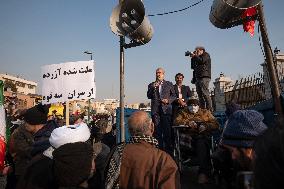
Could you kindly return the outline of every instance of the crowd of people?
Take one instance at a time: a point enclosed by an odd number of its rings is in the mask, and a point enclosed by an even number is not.
[[[81,115],[71,116],[69,121],[71,125],[63,125],[57,122],[52,116],[48,116],[48,105],[39,104],[24,111],[7,111],[8,121],[13,124],[9,126],[12,134],[7,142],[8,146],[6,156],[5,167],[0,173],[6,176],[6,189],[96,189],[177,189],[181,188],[181,170],[177,163],[185,162],[189,159],[194,159],[199,168],[197,183],[204,186],[214,181],[210,178],[217,176],[218,180],[213,180],[225,188],[247,188],[251,189],[274,188],[282,188],[284,185],[281,179],[284,175],[284,132],[279,125],[269,129],[265,124],[263,115],[255,110],[244,110],[234,102],[228,103],[226,112],[227,120],[223,128],[218,145],[212,150],[212,133],[222,128],[213,114],[212,103],[207,91],[210,78],[210,57],[203,47],[197,47],[196,52],[191,55],[194,74],[199,100],[193,96],[189,87],[183,84],[184,74],[178,73],[175,77],[175,85],[164,79],[165,71],[161,68],[156,69],[156,80],[148,85],[147,97],[151,100],[151,115],[143,111],[136,111],[128,118],[128,128],[131,138],[125,142],[117,144],[114,135],[115,125],[107,134],[108,121],[103,119],[94,121],[87,125]],[[173,127],[179,125],[181,141],[179,145],[184,144],[184,160],[176,158],[176,136]]]
[[[98,121],[96,127],[90,128],[79,116],[72,119],[72,125],[66,126],[59,126],[54,121],[47,118],[47,107],[40,104],[23,112],[21,124],[14,130],[10,138],[9,149],[7,153],[6,166],[2,172],[7,178],[6,188],[32,189],[83,188],[106,188],[110,189],[119,188],[154,188],[169,189],[181,188],[180,177],[180,171],[172,155],[161,149],[159,142],[154,136],[156,127],[148,113],[143,111],[137,111],[132,114],[128,121],[130,140],[125,143],[106,145],[105,139],[107,123],[103,120]],[[199,167],[199,174],[198,183],[203,184],[208,182],[208,178],[212,173],[212,166],[217,170],[225,188],[252,188],[252,184],[257,189],[266,188],[270,186],[274,188],[284,187],[282,182],[284,167],[284,157],[283,150],[284,131],[279,127],[268,128],[263,122],[263,115],[253,110],[241,110],[239,106],[232,103],[227,108],[228,118],[217,149],[213,153],[209,153],[210,146],[208,137],[211,131],[219,127],[211,112],[200,108],[196,111],[191,111],[193,106],[198,106],[198,99],[189,99],[185,107],[178,112],[174,124],[183,124],[188,126],[183,134],[191,136],[191,145],[197,150],[196,155]]]
[[[210,140],[211,132],[219,129],[219,125],[213,114],[212,102],[209,92],[209,84],[211,76],[211,64],[210,55],[206,52],[204,47],[196,47],[195,51],[190,54],[191,60],[191,67],[193,70],[193,82],[196,86],[198,98],[195,98],[188,86],[183,85],[184,75],[178,72],[175,76],[175,83],[173,86],[172,82],[165,80],[165,70],[161,68],[156,69],[156,80],[148,85],[147,97],[151,100],[151,114],[155,129],[154,135],[157,139],[159,143],[159,147],[168,153],[174,158],[175,150],[175,140],[176,136],[173,127],[177,125],[184,125],[188,127],[183,129],[181,135],[183,135],[185,140],[182,141],[193,145],[196,150],[197,158],[199,162],[200,169],[199,170],[198,183],[202,184],[207,183],[210,175],[211,166],[210,153]]]
[[[253,188],[252,185],[259,187],[258,181],[257,175],[262,175],[260,169],[256,168],[257,161],[264,160],[258,157],[255,152],[254,140],[262,141],[267,132],[271,132],[263,122],[264,118],[262,114],[253,110],[242,110],[240,105],[230,101],[226,106],[226,110],[227,120],[222,129],[213,114],[212,102],[209,92],[209,84],[211,77],[211,62],[210,55],[206,52],[204,47],[196,47],[195,52],[189,52],[191,59],[191,67],[193,70],[193,77],[191,82],[196,85],[196,90],[198,95],[198,99],[192,94],[188,86],[182,84],[184,77],[183,73],[177,73],[175,77],[175,86],[169,81],[165,81],[165,70],[161,68],[156,69],[156,80],[148,85],[147,97],[151,100],[151,114],[154,127],[154,131],[153,135],[158,141],[159,148],[167,152],[178,163],[187,161],[187,159],[192,160],[199,166],[197,183],[202,184],[206,184],[210,182],[210,177],[216,176],[219,183],[223,184],[225,188]],[[218,130],[222,130],[221,138],[217,145],[213,147],[212,140],[212,134]],[[184,152],[186,157],[177,156],[176,142],[179,141],[179,151],[181,146],[185,145]],[[279,173],[283,177],[283,166],[281,166]],[[179,135],[177,135],[174,129],[179,129]],[[188,157],[191,151],[194,157]],[[283,151],[281,155],[283,161]],[[258,170],[258,174],[253,173]],[[176,136],[180,139],[175,140]],[[267,159],[272,156],[266,156]],[[281,163],[278,161],[277,166]],[[277,183],[280,183],[278,179]]]

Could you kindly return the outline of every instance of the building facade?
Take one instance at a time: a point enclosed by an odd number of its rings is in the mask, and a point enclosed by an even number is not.
[[[221,112],[225,111],[226,108],[225,103],[226,105],[225,98],[225,92],[227,92],[233,89],[233,87],[229,87],[233,85],[233,80],[229,77],[225,76],[222,72],[219,77],[215,79],[214,84],[214,100],[213,100],[215,107],[215,111],[217,112]]]
[[[280,87],[283,92],[284,88],[284,53],[280,53],[278,52],[274,54],[275,66],[280,83]],[[264,78],[265,91],[266,99],[270,99],[272,97],[271,92],[270,81],[268,73],[267,66],[266,62],[262,63],[264,64],[261,64],[263,68]]]
[[[27,80],[19,77],[11,76],[13,75],[4,74],[0,74],[0,80],[4,81],[5,84],[5,82],[9,82],[14,83],[17,89],[17,93],[26,95],[31,94],[36,94],[36,90],[37,84],[36,82]]]

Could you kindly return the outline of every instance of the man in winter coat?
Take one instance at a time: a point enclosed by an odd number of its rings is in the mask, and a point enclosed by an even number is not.
[[[153,137],[154,127],[152,120],[146,112],[138,111],[131,115],[128,121],[129,130],[131,135],[131,138],[128,144],[123,143],[115,147],[112,152],[106,168],[105,187],[107,189],[119,188],[122,189],[138,189],[142,188],[147,189],[175,189],[180,188],[179,172],[176,164],[170,155],[158,148],[158,141]]]
[[[180,111],[176,117],[174,121],[174,125],[185,125],[189,128],[185,128],[182,132],[188,137],[186,138],[191,138],[191,142],[193,149],[196,153],[199,166],[199,170],[198,183],[202,184],[207,183],[211,171],[210,150],[210,140],[211,132],[219,128],[219,124],[215,118],[209,110],[199,108],[199,103],[198,99],[192,98],[187,101],[188,106]]]
[[[230,151],[232,159],[241,171],[251,171],[252,169],[253,149],[254,143],[258,136],[262,135],[267,128],[267,127],[263,122],[264,118],[262,114],[254,110],[238,110],[232,114],[229,118],[227,122],[226,128],[224,129],[220,144],[222,146]]]
[[[14,186],[16,186],[16,184],[24,173],[28,164],[32,158],[31,154],[33,143],[34,143],[32,134],[26,130],[25,126],[24,125],[20,125],[13,133],[11,136],[10,141],[10,148],[9,150],[14,164],[13,169],[13,174],[15,175],[15,179],[13,185]]]
[[[58,187],[54,175],[53,164],[54,166],[53,155],[53,151],[63,145],[67,143],[86,142],[90,137],[90,133],[89,129],[87,125],[83,123],[79,125],[75,125],[63,126],[53,130],[49,139],[51,147],[47,149],[41,154],[39,154],[32,159],[27,168],[25,173],[17,186],[18,189],[31,189],[29,188],[38,189],[53,189]]]
[[[48,148],[50,147],[49,141],[48,141],[52,131],[58,126],[53,122],[47,121],[47,116],[49,108],[49,106],[40,104],[37,105],[27,110],[24,115],[24,118],[26,130],[30,132],[33,136],[34,142],[33,147],[31,151],[31,155],[34,156],[38,154],[40,154]]]

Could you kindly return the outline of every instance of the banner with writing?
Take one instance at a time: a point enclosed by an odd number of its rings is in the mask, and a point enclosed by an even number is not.
[[[42,104],[49,104],[53,103],[70,101],[75,100],[79,100],[95,98],[96,90],[95,82],[94,61],[92,60],[90,61],[86,61],[70,62],[58,64],[47,65],[42,67],[41,73],[42,81]]]

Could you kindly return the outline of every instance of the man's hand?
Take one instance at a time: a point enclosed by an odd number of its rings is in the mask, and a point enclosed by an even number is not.
[[[192,129],[197,129],[197,125],[195,121],[190,121],[192,122],[189,122],[188,126]]]
[[[184,99],[178,99],[178,104],[181,106],[186,106],[186,103],[182,100]]]
[[[3,175],[7,175],[12,172],[12,167],[10,166],[5,166],[2,172]]]
[[[191,52],[190,55],[191,58],[194,57],[198,56],[198,54],[195,50],[192,54]]]
[[[153,85],[153,87],[158,87],[159,86],[159,82],[154,82]]]
[[[205,131],[206,130],[206,126],[203,124],[201,124],[198,129],[199,131],[199,133],[201,133]]]
[[[167,99],[163,99],[161,100],[163,104],[168,104],[169,102],[169,100]]]

